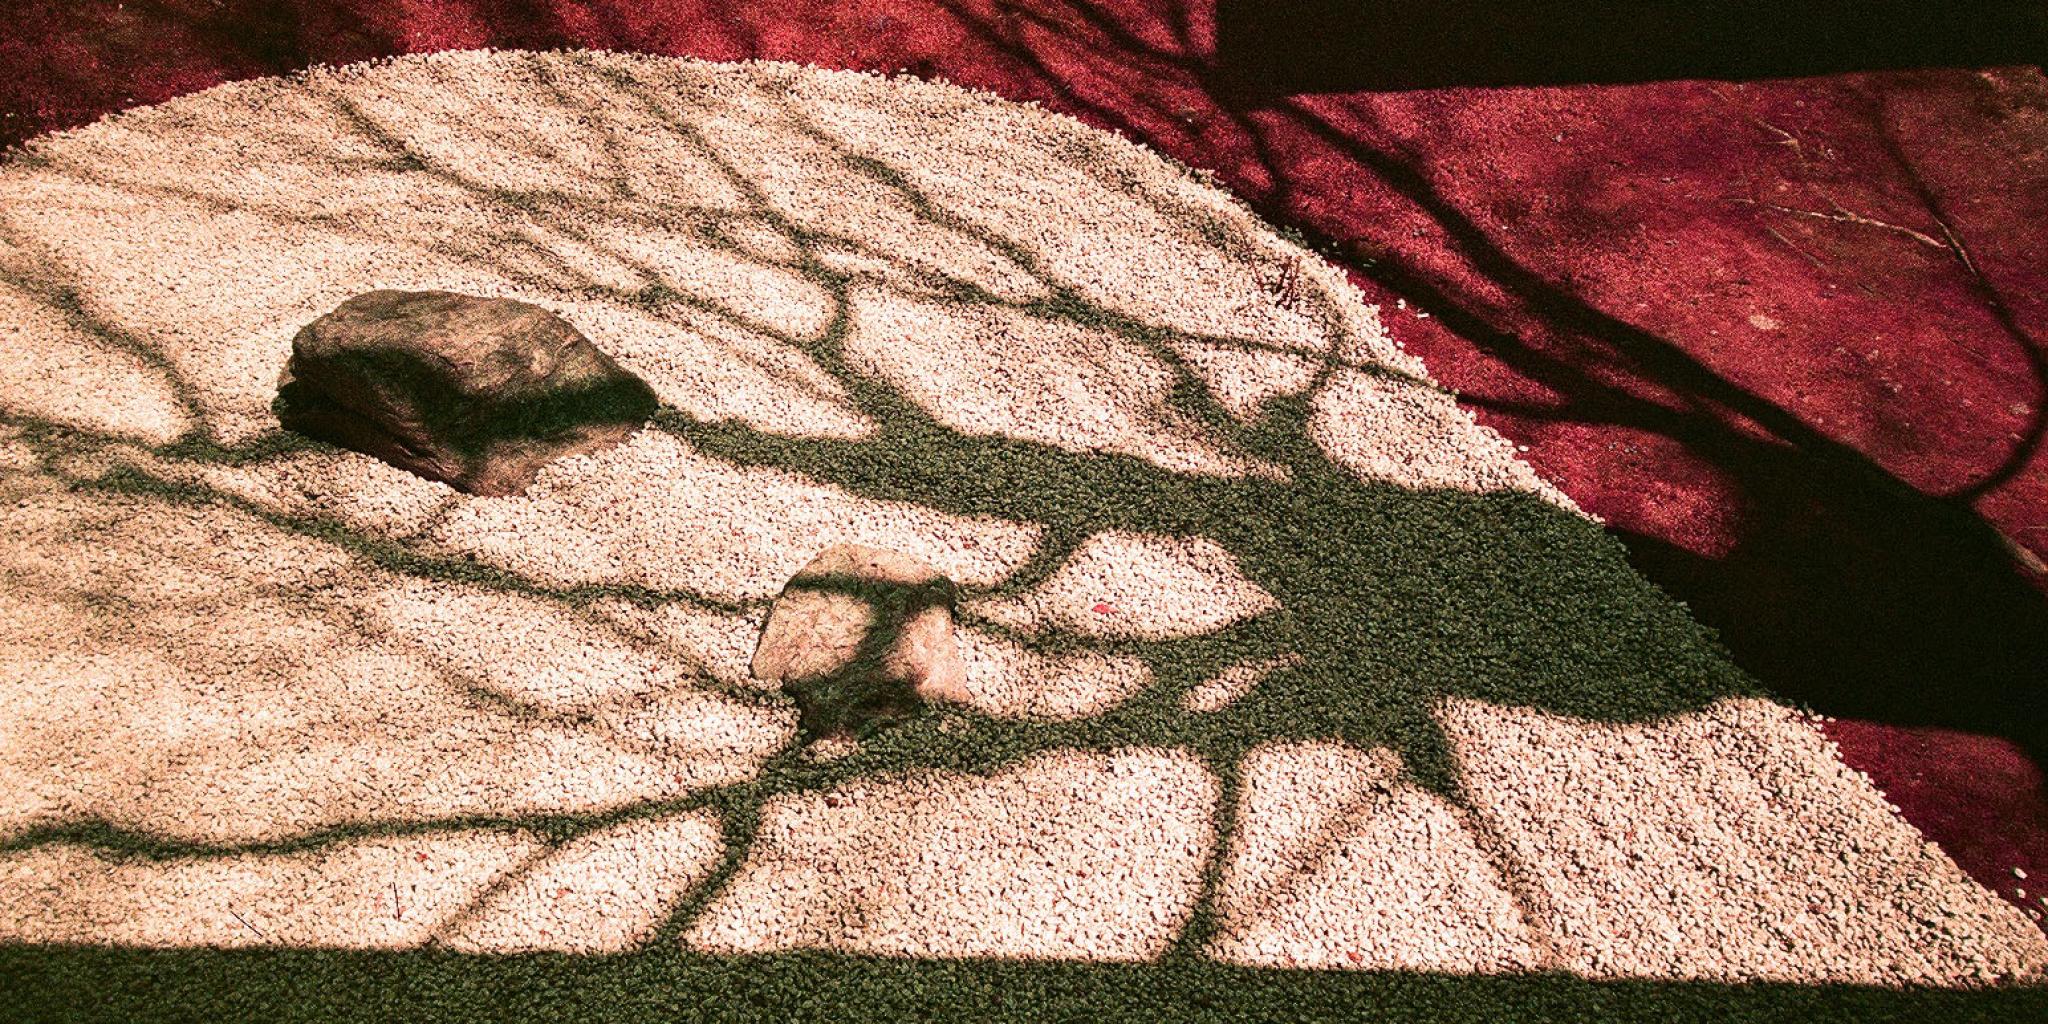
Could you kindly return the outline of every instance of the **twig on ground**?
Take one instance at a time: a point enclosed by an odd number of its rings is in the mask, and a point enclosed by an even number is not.
[[[1918,242],[1937,249],[1951,250],[1951,246],[1925,233],[1905,226],[1858,214],[1829,197],[1829,203],[1834,209],[1833,213],[1809,210],[1751,199],[1743,198],[1732,200],[1739,204],[1756,206],[1790,215],[1874,227],[1903,234]]]
[[[1790,249],[1819,268],[1825,269],[1825,264],[1817,257],[1798,246],[1784,234],[1773,227],[1765,225],[1766,232]]]

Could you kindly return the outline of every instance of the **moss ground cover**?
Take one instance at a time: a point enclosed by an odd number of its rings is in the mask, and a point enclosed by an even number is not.
[[[1209,964],[1113,965],[919,961],[812,953],[717,959],[667,953],[605,958],[534,955],[507,957],[295,951],[163,951],[12,948],[0,952],[0,962],[23,994],[12,1003],[17,1019],[86,1021],[268,1019],[284,1016],[307,1021],[451,1020],[558,1021],[854,1021],[1352,1021],[1364,1019],[1435,1021],[1731,1021],[1735,1022],[2008,1021],[2032,1019],[2047,1005],[2038,991],[1968,992],[1771,984],[1600,982],[1557,976],[1492,977],[1263,971]]]

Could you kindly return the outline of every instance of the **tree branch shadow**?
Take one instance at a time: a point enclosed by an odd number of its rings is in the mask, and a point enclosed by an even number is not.
[[[1324,331],[1308,386],[1245,416],[1228,408],[1185,354],[1196,347],[1259,348],[1265,339],[1184,329],[1125,312],[1067,279],[1026,242],[948,208],[906,168],[839,138],[787,100],[779,127],[832,152],[847,176],[874,184],[939,237],[969,238],[1033,279],[1042,298],[1014,300],[912,253],[889,252],[783,211],[691,118],[685,104],[625,74],[605,74],[611,104],[642,112],[683,139],[742,197],[737,209],[672,209],[623,174],[617,133],[594,135],[609,168],[594,197],[565,190],[511,191],[423,150],[348,96],[329,94],[336,122],[399,166],[595,250],[640,283],[625,289],[556,261],[552,282],[522,268],[502,235],[438,249],[518,285],[636,304],[658,319],[696,313],[803,354],[873,426],[859,439],[795,436],[664,407],[648,428],[734,468],[777,470],[845,493],[952,515],[1026,521],[1043,528],[1039,550],[987,594],[1019,593],[1045,581],[1092,534],[1125,531],[1214,541],[1280,609],[1247,624],[1192,640],[1102,640],[1058,627],[1018,638],[1045,650],[1112,650],[1144,659],[1153,684],[1116,707],[1076,721],[1036,722],[954,710],[881,732],[848,759],[819,765],[783,748],[750,780],[604,810],[364,821],[259,843],[176,843],[92,819],[27,831],[0,845],[7,852],[64,842],[134,857],[212,857],[311,850],[349,838],[489,827],[573,837],[626,820],[708,807],[726,828],[726,860],[663,924],[664,936],[680,935],[739,872],[768,800],[883,775],[947,771],[989,775],[1043,752],[1168,748],[1199,755],[1225,793],[1197,922],[1208,921],[1219,853],[1231,846],[1243,755],[1255,743],[1328,738],[1397,751],[1414,781],[1464,806],[1456,757],[1432,713],[1440,700],[1461,697],[1614,723],[1653,720],[1758,692],[1679,607],[1630,571],[1617,545],[1594,525],[1530,493],[1416,489],[1364,479],[1320,449],[1309,427],[1315,404],[1341,370],[1421,386],[1411,373],[1344,355],[1339,295],[1311,289],[1312,317]],[[887,266],[926,298],[1100,332],[1158,363],[1171,381],[1153,412],[1180,414],[1240,454],[1284,469],[1278,477],[1188,474],[1132,454],[1090,451],[960,427],[851,352],[857,290],[899,286],[828,264],[826,251],[851,250]],[[1421,272],[1380,260],[1367,273],[1498,350],[1494,354],[1613,420],[1664,431],[1733,462],[1789,447],[1800,471],[1824,471],[1906,508],[1918,499],[1862,456],[1722,378],[1664,340],[1593,308],[1504,254],[1400,156],[1365,146],[1306,107],[1290,107],[1291,125],[1359,163],[1433,215],[1467,256],[1511,294],[1586,339],[1581,359],[1536,350]],[[222,507],[335,549],[380,572],[535,599],[587,617],[610,604],[751,614],[760,604],[631,583],[558,585],[325,518],[292,514],[142,465],[132,442],[12,410],[5,419],[39,453],[45,471],[74,491],[189,506]],[[761,261],[719,225],[738,221],[775,231],[797,254],[774,266],[801,276],[830,301],[822,331],[797,333],[689,286],[572,217],[598,206],[625,222],[696,218],[698,240],[722,256]],[[1189,686],[1234,659],[1286,655],[1301,659],[1224,712],[1198,715],[1178,708]],[[196,426],[188,437],[138,453],[191,466],[257,462],[296,450],[289,438],[222,444]],[[1140,196],[1166,223],[1242,259],[1268,252],[1197,206],[1149,192]],[[1683,394],[1679,409],[1606,384],[1584,366],[1610,362],[1656,378]],[[232,198],[133,183],[141,194],[233,210]],[[113,457],[116,467],[94,476],[65,475],[63,459],[83,453]],[[54,304],[75,292],[9,271],[8,281]],[[561,150],[507,132],[499,141],[539,160],[560,159]],[[551,80],[548,93],[566,114],[600,114],[563,87]],[[1759,443],[1724,427],[1724,415],[1765,427],[1781,444]],[[1082,159],[1077,169],[1114,188],[1112,161]],[[528,711],[486,688],[471,695],[517,715]],[[93,334],[125,339],[120,326],[75,319]],[[325,232],[350,229],[327,219],[305,223]],[[290,222],[298,215],[280,206],[263,215]],[[1245,115],[1242,130],[1261,137],[1261,122]]]

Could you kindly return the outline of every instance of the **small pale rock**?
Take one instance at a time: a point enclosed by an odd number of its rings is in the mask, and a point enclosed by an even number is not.
[[[794,575],[774,604],[752,662],[752,673],[761,680],[778,682],[797,699],[805,731],[814,736],[843,735],[870,724],[909,716],[923,700],[965,701],[964,666],[953,635],[954,583],[932,567],[898,552],[855,545],[829,547]]]
[[[299,331],[274,409],[286,428],[366,454],[472,494],[505,495],[524,492],[544,464],[565,456],[601,450],[623,441],[659,406],[653,391],[557,315],[525,302],[436,291],[376,290],[349,299]]]

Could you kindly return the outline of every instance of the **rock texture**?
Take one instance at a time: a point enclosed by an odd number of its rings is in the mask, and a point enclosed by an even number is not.
[[[922,700],[965,701],[964,669],[953,632],[954,584],[935,569],[911,557],[888,550],[856,545],[838,545],[825,550],[795,575],[775,602],[751,666],[756,678],[778,682],[797,699],[805,732],[814,736],[842,734],[912,714]]]
[[[653,391],[554,313],[525,302],[436,291],[376,290],[350,299],[299,331],[274,410],[286,428],[367,454],[473,494],[505,495],[523,492],[546,462],[613,446],[637,429],[658,406]]]

